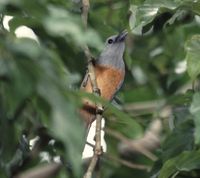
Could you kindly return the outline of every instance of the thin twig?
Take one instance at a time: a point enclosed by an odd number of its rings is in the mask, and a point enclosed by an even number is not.
[[[149,171],[150,169],[150,167],[145,165],[139,164],[135,164],[123,159],[122,159],[108,155],[105,155],[107,158],[116,162],[118,162],[123,165],[132,169],[144,170]]]
[[[152,111],[156,112],[154,111],[158,108],[164,107],[166,103],[166,101],[162,99],[158,100],[149,101],[141,102],[136,102],[129,104],[125,104],[123,107],[125,111],[135,111],[133,112],[138,111]]]
[[[81,89],[85,88],[87,84],[89,78],[88,69],[86,73],[86,74],[81,84]]]
[[[149,151],[154,150],[159,147],[160,147],[160,140],[162,128],[162,124],[160,119],[156,119],[151,122],[149,127],[148,128],[145,132],[143,136],[143,137],[140,138],[135,140],[130,140],[133,146],[130,149],[129,145],[127,145],[123,143],[121,143],[119,148],[122,155],[125,154],[134,152],[133,153],[138,152],[139,151],[132,149],[136,146],[134,145],[140,145],[140,147],[144,148]]]
[[[55,175],[59,172],[61,168],[61,164],[59,163],[55,163],[51,162],[53,163],[43,164],[45,165],[40,165],[38,166],[21,173],[13,177],[16,178],[46,178],[55,177]]]
[[[97,109],[101,108],[101,106],[97,104],[96,106],[97,106],[96,123],[95,140],[94,154],[92,158],[88,168],[84,176],[84,178],[91,178],[92,176],[92,174],[95,168],[100,156],[102,155],[101,138],[101,127],[102,113],[97,111],[99,110]]]
[[[157,158],[155,155],[145,148],[138,144],[134,144],[131,142],[132,141],[128,139],[120,133],[111,129],[105,129],[105,133],[106,132],[112,136],[116,138],[126,144],[131,148],[134,150],[135,150],[141,153],[150,159],[154,161],[158,159]]]
[[[99,157],[102,153],[101,142],[101,124],[103,108],[101,104],[97,103],[96,104],[96,127],[95,136],[96,140],[94,150],[94,154],[88,167],[87,171],[84,176],[84,178],[91,178],[94,170],[99,159]],[[87,45],[85,45],[84,48],[84,52],[88,62],[88,71],[87,75],[89,76],[93,92],[95,94],[100,97],[101,93],[98,87],[96,79],[94,66],[93,63],[93,58],[89,49]],[[82,19],[84,26],[85,30],[87,29],[87,25],[88,15],[90,4],[89,0],[82,0]],[[81,84],[83,84],[82,87],[84,87],[84,82]],[[88,81],[88,78],[87,79]]]
[[[90,4],[89,0],[82,0],[82,19],[85,29],[87,29],[88,14],[90,6]]]
[[[94,149],[95,145],[87,141],[86,140],[86,144]]]
[[[91,178],[92,176],[92,174],[95,168],[97,161],[98,163],[99,156],[95,154],[94,154],[92,158],[86,173],[85,172],[84,178]]]

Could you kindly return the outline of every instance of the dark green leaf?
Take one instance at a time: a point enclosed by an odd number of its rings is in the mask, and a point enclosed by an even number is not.
[[[177,127],[173,129],[172,133],[169,134],[165,140],[162,146],[163,153],[162,154],[162,159],[165,161],[171,158],[184,151],[185,150],[192,150],[194,145],[194,135],[193,137],[194,132],[194,128],[192,120],[188,119]]]
[[[192,152],[186,151],[188,152],[184,152],[173,158],[167,161],[166,162],[163,166],[160,172],[159,177],[160,178],[166,178],[170,177],[170,176],[178,171],[190,171],[194,169],[199,169],[200,165],[200,152],[198,151],[190,151]]]

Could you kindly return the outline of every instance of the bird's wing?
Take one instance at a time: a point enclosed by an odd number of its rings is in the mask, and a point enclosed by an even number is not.
[[[116,89],[116,90],[113,94],[113,96],[111,100],[113,100],[115,98],[116,94],[120,89],[121,88],[124,81],[124,77],[120,82],[117,88]]]

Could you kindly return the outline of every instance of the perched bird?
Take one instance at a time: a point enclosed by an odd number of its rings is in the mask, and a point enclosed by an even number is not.
[[[98,88],[100,89],[101,97],[102,97],[106,100],[111,101],[114,97],[116,93],[121,87],[124,80],[125,72],[125,67],[123,59],[123,56],[125,48],[125,39],[128,32],[127,31],[123,31],[117,35],[112,36],[107,39],[106,42],[104,50],[101,53],[98,59],[96,60],[95,61],[94,66],[97,84]],[[82,117],[86,123],[86,125],[88,128],[95,119],[96,108],[94,103],[87,99],[83,99],[83,106],[81,110],[80,109],[80,113]],[[91,81],[87,73],[86,75],[83,81],[84,81],[84,87],[82,87],[82,90],[86,92],[92,93],[92,90]]]

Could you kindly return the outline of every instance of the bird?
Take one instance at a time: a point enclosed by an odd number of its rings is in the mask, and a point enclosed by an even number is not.
[[[125,75],[125,66],[123,58],[123,56],[125,49],[125,40],[128,33],[126,29],[120,33],[116,35],[110,36],[110,37],[106,39],[105,46],[103,50],[100,54],[98,58],[94,61],[94,69],[96,78],[97,86],[100,91],[100,94],[102,98],[108,101],[112,101],[115,96],[117,92],[121,87],[123,83]],[[83,99],[83,105],[80,111],[80,114],[83,119],[85,123],[87,128],[89,128],[94,120],[95,120],[96,108],[95,104],[88,99]],[[88,93],[92,93],[93,91],[90,78],[88,73],[87,72],[83,80],[84,85],[81,90]]]

